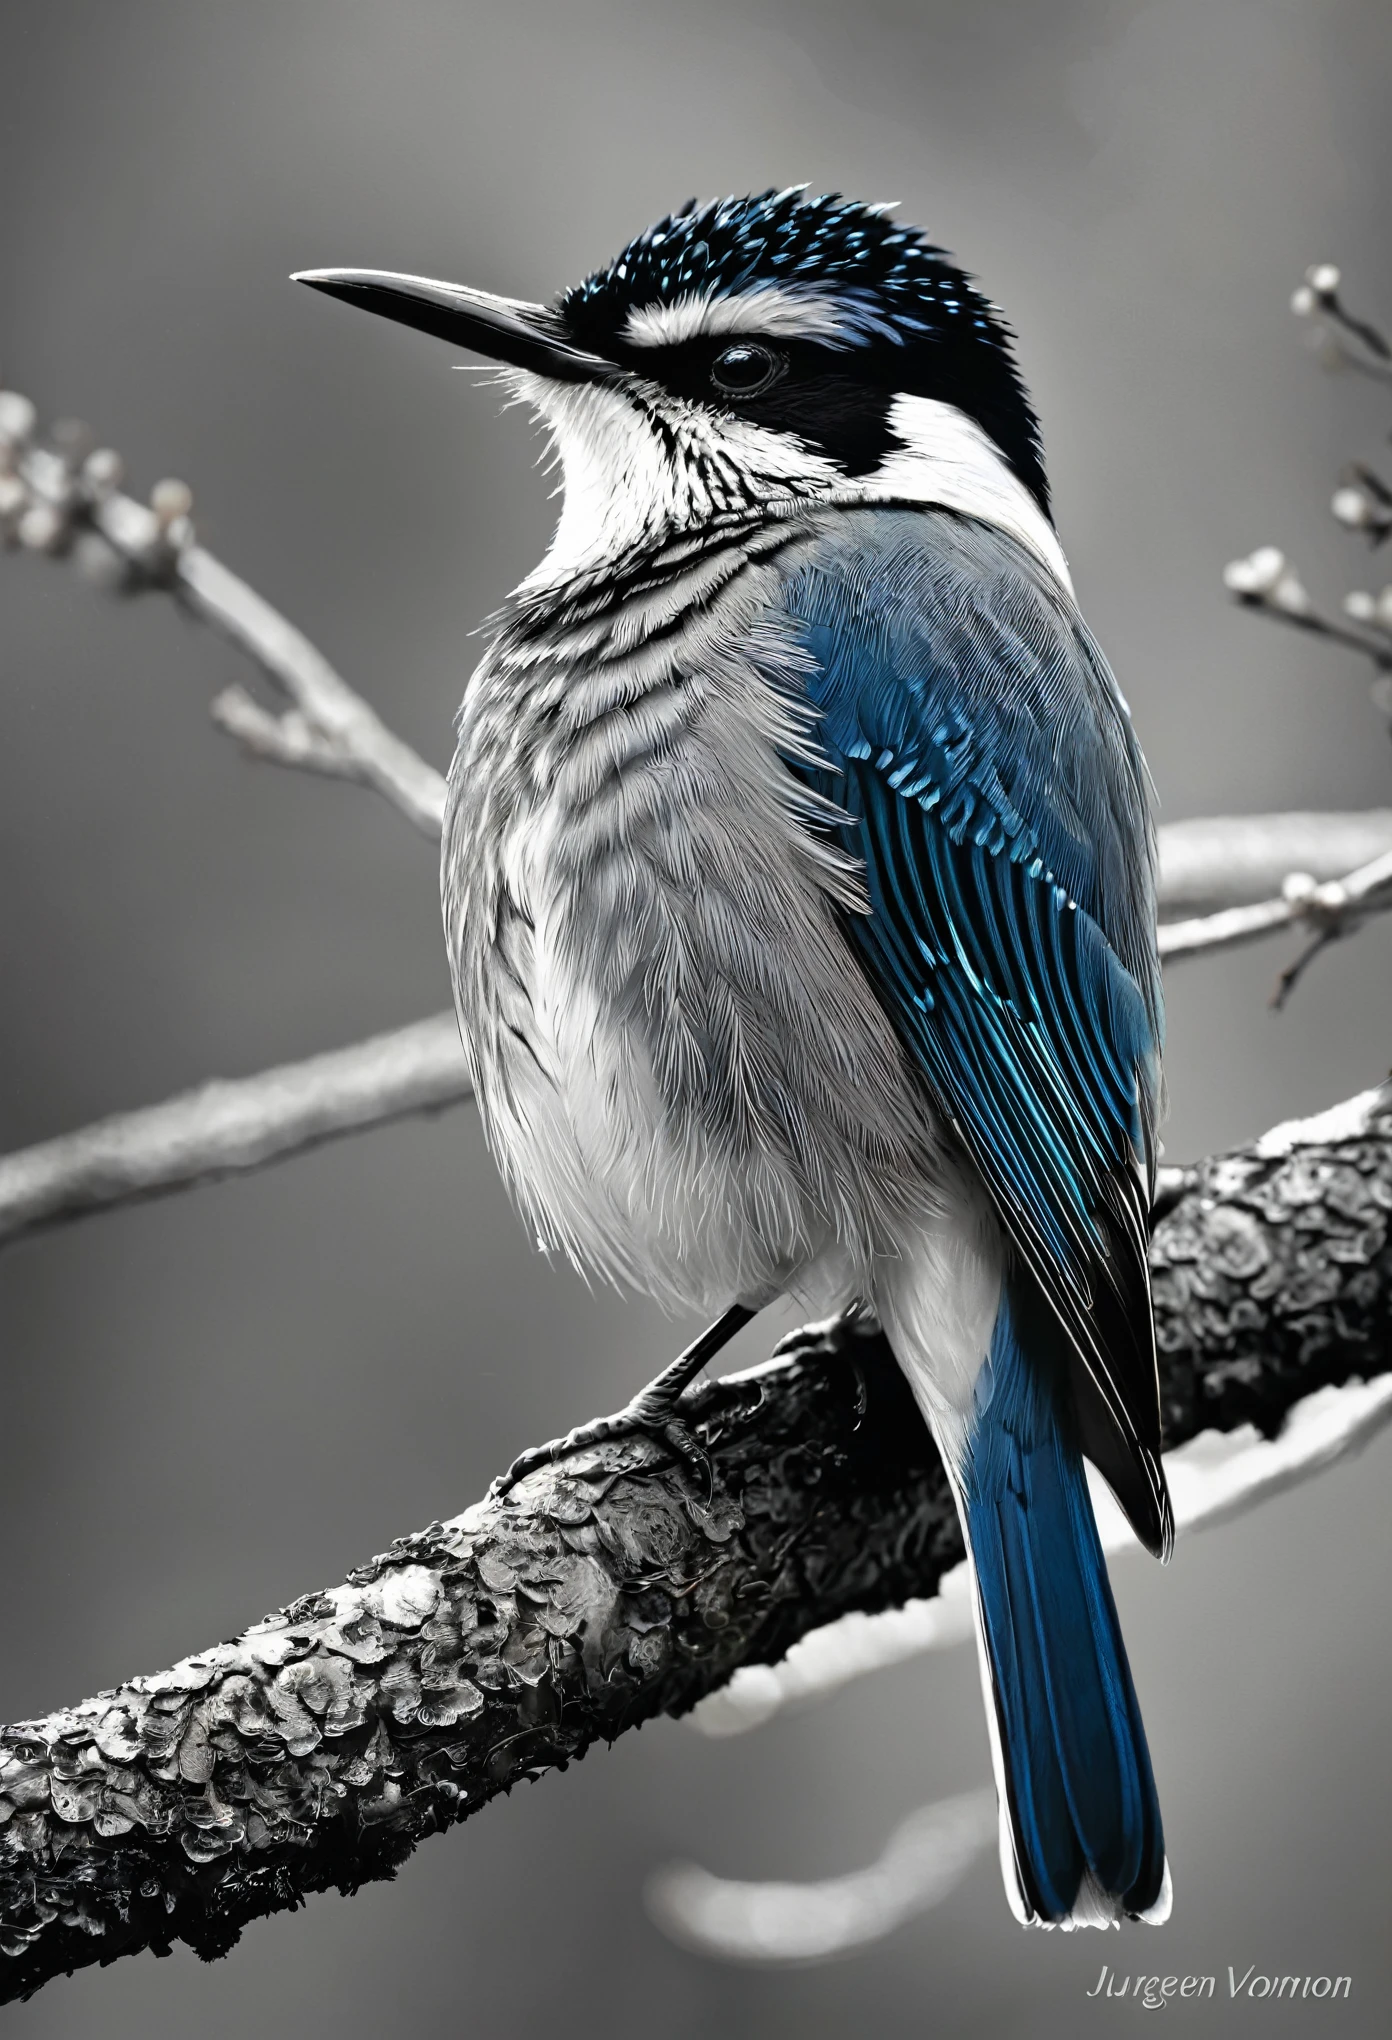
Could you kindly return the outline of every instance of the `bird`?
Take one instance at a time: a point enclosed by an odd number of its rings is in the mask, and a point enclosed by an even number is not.
[[[442,840],[443,925],[466,1053],[491,1153],[536,1240],[590,1272],[712,1317],[711,1328],[624,1409],[517,1460],[506,1484],[579,1445],[640,1430],[699,1461],[681,1398],[699,1370],[752,1315],[782,1296],[826,1318],[856,1314],[881,1326],[946,1466],[968,1548],[1007,1898],[1023,1924],[1068,1928],[1167,1918],[1172,1890],[1153,1770],[1090,1499],[1085,1460],[1108,1484],[1142,1545],[1166,1559],[1172,1543],[1147,1259],[1163,1039],[1151,785],[1125,699],[1080,611],[1054,520],[1039,427],[1006,319],[954,257],[884,207],[798,186],[680,207],[547,306],[389,270],[313,269],[296,280],[483,357],[542,427],[561,474],[562,502],[550,548],[497,615],[460,709]]]

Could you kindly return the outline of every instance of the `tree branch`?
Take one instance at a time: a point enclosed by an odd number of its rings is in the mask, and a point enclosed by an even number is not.
[[[1199,818],[1163,824],[1158,831],[1160,913],[1173,919],[1266,900],[1279,893],[1290,872],[1304,872],[1320,882],[1337,879],[1392,849],[1392,808],[1348,813],[1293,812]]]
[[[454,1020],[448,1014],[243,1080],[217,1082],[0,1159],[0,1246],[25,1233],[118,1205],[268,1165],[326,1140],[469,1099],[471,1090]],[[1367,856],[1366,869],[1341,883],[1346,893],[1392,848],[1392,810],[1358,814],[1292,814],[1197,820],[1168,825],[1160,831],[1162,901],[1192,905],[1227,898],[1258,901],[1190,922],[1162,924],[1161,947],[1167,957],[1220,948],[1313,916],[1321,899],[1336,899],[1338,881],[1309,900],[1260,901],[1260,892],[1284,879],[1294,864],[1316,881],[1349,870],[1349,859]],[[238,734],[289,762],[339,773],[338,753],[320,753],[318,737],[289,717],[273,718],[238,690],[222,697],[224,719],[240,721]]]
[[[656,1713],[682,1713],[745,1664],[775,1661],[802,1635],[843,1615],[929,1594],[963,1555],[952,1499],[905,1384],[879,1335],[844,1323],[799,1334],[772,1364],[701,1390],[691,1409],[715,1466],[711,1498],[643,1442],[604,1447],[529,1478],[510,1497],[404,1539],[335,1589],[305,1597],[238,1638],[77,1706],[0,1732],[0,1998],[27,1995],[60,1971],[183,1939],[206,1957],[228,1950],[246,1922],[331,1885],[345,1891],[392,1872],[417,1844],[519,1781],[558,1768]],[[1152,1245],[1167,1441],[1251,1423],[1268,1436],[1312,1390],[1386,1370],[1392,1321],[1392,1093],[1386,1091],[1186,1173]]]
[[[1285,879],[1281,898],[1227,909],[1202,918],[1162,924],[1158,932],[1160,957],[1166,962],[1209,951],[1243,945],[1281,927],[1303,925],[1314,930],[1312,943],[1283,975],[1272,1003],[1280,1006],[1315,953],[1363,917],[1392,908],[1392,851],[1387,849],[1347,875],[1319,884],[1311,874],[1292,870]]]
[[[235,1081],[213,1081],[156,1106],[106,1119],[74,1133],[0,1157],[0,1242],[88,1213],[250,1170],[365,1127],[459,1102],[472,1095],[454,1016],[446,1013],[335,1051]]]

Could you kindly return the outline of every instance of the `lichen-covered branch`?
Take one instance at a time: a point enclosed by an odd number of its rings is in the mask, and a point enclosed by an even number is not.
[[[800,1636],[844,1614],[928,1594],[963,1554],[947,1485],[906,1387],[878,1334],[846,1324],[800,1334],[772,1365],[701,1390],[691,1412],[713,1460],[710,1491],[642,1442],[604,1447],[526,1480],[508,1498],[406,1538],[335,1588],[305,1597],[238,1638],[71,1708],[0,1733],[0,1997],[24,1996],[61,1971],[180,1939],[208,1957],[229,1949],[245,1922],[330,1886],[347,1891],[391,1872],[415,1846],[519,1781],[565,1765],[654,1714],[683,1712],[746,1664],[777,1659]],[[1312,1389],[1385,1371],[1392,1323],[1392,1094],[1379,1092],[1334,1115],[1190,1170],[1172,1186],[1153,1250],[1167,1440],[1251,1422],[1269,1435]]]
[[[243,1080],[213,1081],[150,1108],[108,1118],[76,1132],[0,1157],[0,1243],[86,1213],[189,1187],[195,1183],[257,1168],[339,1136],[410,1114],[441,1109],[472,1095],[454,1016],[446,1013],[292,1065],[280,1066]]]

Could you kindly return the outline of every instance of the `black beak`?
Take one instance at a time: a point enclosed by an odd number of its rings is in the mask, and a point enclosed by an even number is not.
[[[589,384],[617,379],[615,365],[575,347],[564,335],[555,314],[545,307],[427,278],[369,270],[321,269],[295,273],[292,280],[513,367],[559,381]]]

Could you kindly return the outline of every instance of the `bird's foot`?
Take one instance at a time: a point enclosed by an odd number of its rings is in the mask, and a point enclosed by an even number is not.
[[[665,1447],[712,1490],[715,1476],[709,1455],[686,1421],[681,1407],[688,1388],[708,1361],[755,1313],[738,1304],[730,1309],[621,1410],[578,1426],[563,1437],[520,1453],[506,1472],[492,1483],[486,1500],[498,1504],[525,1476],[592,1447],[640,1436]]]
[[[677,1409],[680,1398],[658,1397],[661,1376],[620,1411],[576,1426],[567,1435],[521,1453],[503,1475],[494,1480],[488,1492],[488,1501],[498,1503],[527,1475],[591,1448],[640,1436],[667,1448],[709,1487],[713,1479],[710,1457]]]

